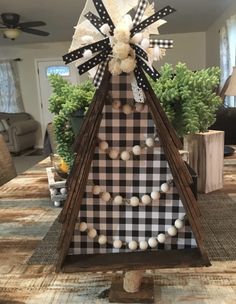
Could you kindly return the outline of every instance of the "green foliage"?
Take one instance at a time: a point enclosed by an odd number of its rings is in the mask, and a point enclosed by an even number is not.
[[[49,107],[49,111],[55,114],[53,122],[54,124],[55,135],[57,143],[57,152],[64,161],[71,167],[74,159],[74,154],[72,148],[73,142],[74,144],[75,136],[71,124],[70,118],[72,113],[78,110],[86,111],[89,105],[93,98],[95,92],[95,88],[91,81],[87,81],[81,84],[75,85],[69,83],[60,76],[58,75],[50,75],[50,80],[53,90],[53,92],[49,100],[50,104]]]
[[[152,86],[163,107],[179,136],[182,136],[198,132],[205,132],[214,123],[216,110],[222,102],[219,96],[214,92],[219,84],[220,78],[220,69],[216,67],[201,70],[194,72],[188,69],[185,63],[178,63],[175,68],[169,64],[165,64],[161,69],[161,78],[156,82],[150,80]]]

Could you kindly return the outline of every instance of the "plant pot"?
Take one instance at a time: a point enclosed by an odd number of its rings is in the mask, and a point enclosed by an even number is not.
[[[76,137],[78,134],[84,118],[84,111],[80,109],[81,110],[78,110],[72,114],[70,118],[73,131]]]
[[[202,193],[206,193],[214,191],[223,188],[223,173],[224,151],[224,132],[222,131],[209,130],[208,132],[200,133],[189,135],[184,138],[184,149],[189,151],[189,164],[197,174],[198,178],[198,192]]]

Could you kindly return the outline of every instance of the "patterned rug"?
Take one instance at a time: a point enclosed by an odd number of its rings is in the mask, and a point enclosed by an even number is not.
[[[236,260],[236,227],[235,223],[236,213],[236,202],[227,195],[223,194],[209,194],[207,195],[199,195],[198,201],[202,214],[202,223],[204,231],[205,242],[205,246],[211,261],[231,261]],[[50,265],[54,264],[57,258],[57,253],[56,248],[61,226],[56,219],[46,235],[27,263],[32,265],[33,264]]]

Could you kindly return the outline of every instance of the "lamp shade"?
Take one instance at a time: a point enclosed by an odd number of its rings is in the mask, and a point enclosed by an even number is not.
[[[18,29],[12,28],[12,29],[10,28],[5,30],[4,31],[3,33],[6,38],[14,40],[15,39],[20,35],[21,31]]]
[[[233,71],[230,79],[228,87],[225,93],[226,96],[236,96],[236,67],[233,67]]]

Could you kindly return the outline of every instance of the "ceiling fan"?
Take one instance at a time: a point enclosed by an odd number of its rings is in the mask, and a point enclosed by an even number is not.
[[[0,21],[0,29],[3,29],[3,37],[9,39],[14,40],[22,33],[20,32],[25,32],[30,34],[42,36],[47,36],[50,34],[47,32],[35,29],[32,28],[34,27],[43,26],[47,23],[40,21],[24,22],[20,22],[20,15],[15,13],[2,13],[1,16],[2,21]]]

